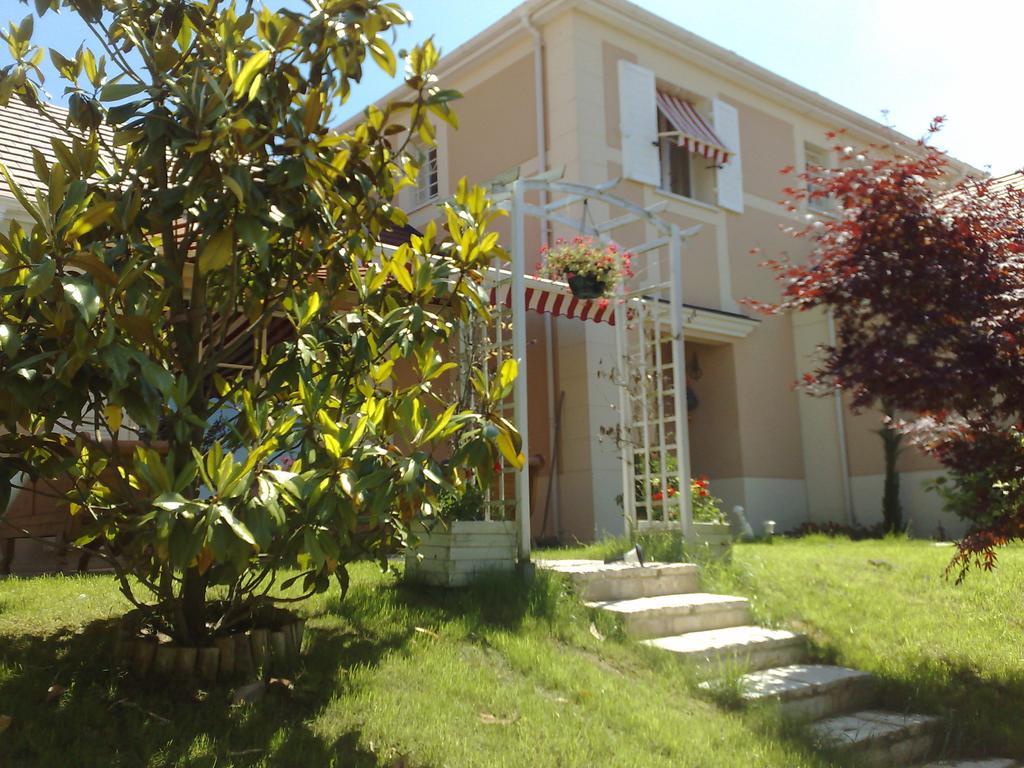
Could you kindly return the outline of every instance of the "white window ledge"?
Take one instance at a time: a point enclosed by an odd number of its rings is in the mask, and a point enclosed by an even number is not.
[[[413,202],[411,206],[405,210],[406,216],[411,216],[417,214],[422,211],[429,208],[438,206],[442,200],[441,196],[438,195],[424,202]]]
[[[658,194],[670,200],[682,203],[704,211],[717,214],[723,213],[725,209],[719,207],[719,206],[681,195],[659,187],[653,187],[654,191]]]
[[[841,217],[835,208],[823,209],[815,208],[805,203],[803,207],[803,213],[826,220],[839,221]]]

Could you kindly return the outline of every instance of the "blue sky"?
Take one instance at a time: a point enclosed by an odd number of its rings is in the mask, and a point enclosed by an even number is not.
[[[1019,98],[1020,30],[1024,28],[1024,3],[1019,0],[928,0],[770,0],[712,0],[637,0],[640,5],[752,61],[863,114],[888,123],[911,136],[921,136],[933,115],[944,114],[950,120],[937,143],[961,159],[999,175],[1024,166],[1024,149],[1017,145],[1024,120],[1024,99]],[[451,50],[518,5],[516,0],[399,0],[414,16],[414,25],[399,38],[402,46],[432,35],[443,50]],[[36,41],[72,52],[85,37],[84,29],[66,17],[47,16],[37,27]],[[350,110],[387,93],[392,84],[379,72],[373,71],[350,102]],[[20,18],[28,9],[13,0],[0,0],[7,17]]]

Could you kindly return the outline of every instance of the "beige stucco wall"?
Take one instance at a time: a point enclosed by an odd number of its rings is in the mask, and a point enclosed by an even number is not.
[[[777,296],[777,288],[770,274],[758,265],[764,257],[749,254],[751,248],[782,249],[792,246],[779,227],[792,221],[777,203],[783,182],[778,169],[796,162],[798,139],[793,123],[754,94],[738,92],[711,71],[683,61],[675,51],[660,49],[646,40],[581,12],[574,21],[581,89],[591,82],[597,86],[577,95],[581,120],[587,125],[578,132],[581,179],[597,184],[621,169],[621,139],[618,130],[617,62],[621,57],[653,70],[660,81],[709,97],[721,96],[738,108],[747,210],[742,215],[626,181],[616,192],[643,205],[668,202],[663,218],[685,228],[700,224],[700,231],[685,244],[683,288],[686,303],[735,312],[746,296],[766,300]],[[726,502],[744,505],[756,520],[768,516],[797,523],[808,516],[799,400],[791,385],[797,376],[793,332],[788,318],[767,318],[748,339],[719,347],[696,346],[706,378],[691,383],[702,402],[691,422],[691,459],[694,471],[719,479]],[[643,240],[636,227],[624,235]]]
[[[768,202],[773,203],[781,199],[781,189],[786,178],[779,174],[781,168],[796,166],[795,128],[793,123],[778,115],[771,114],[749,105],[739,96],[725,98],[737,109],[740,124],[741,153],[743,160],[744,190],[746,194],[757,196]]]
[[[795,478],[804,476],[799,396],[791,386],[798,376],[792,327],[789,317],[767,317],[751,336],[737,345],[737,384],[741,409],[740,432],[749,438],[744,450],[746,476]],[[790,240],[779,228],[788,222],[782,216],[751,208],[742,215],[730,217],[727,226],[733,287],[739,297],[768,301],[778,298],[778,287],[770,271],[760,266],[764,253],[778,253],[792,246]]]
[[[727,344],[716,345],[692,343],[687,348],[689,380],[688,384],[697,398],[697,406],[691,413],[689,428],[691,455],[691,469],[694,476],[706,475],[712,479],[719,478],[742,477],[744,473],[743,457],[737,437],[739,433],[739,408],[735,383],[736,377],[734,348]],[[700,372],[698,379],[694,363]]]
[[[527,53],[514,59],[491,77],[464,91],[463,98],[454,103],[460,126],[449,144],[448,178],[452,189],[463,175],[480,183],[525,163],[536,156],[536,109],[532,54]]]
[[[784,166],[803,167],[805,142],[827,145],[824,134],[850,116],[807,105],[776,87],[761,87],[728,66],[689,50],[657,30],[636,28],[630,19],[609,11],[603,1],[571,7],[547,6],[532,18],[543,36],[548,167],[563,167],[565,179],[595,185],[622,174],[622,138],[619,130],[618,61],[622,58],[654,71],[659,82],[688,92],[706,106],[716,97],[736,107],[739,122],[745,210],[742,215],[626,180],[614,192],[639,205],[665,204],[663,218],[684,228],[699,225],[701,230],[684,245],[683,291],[685,303],[728,312],[745,312],[743,299],[777,300],[779,287],[762,260],[786,255],[802,259],[807,248],[782,231],[802,219],[778,204],[789,178],[779,173]],[[881,452],[873,433],[878,416],[843,413],[840,423],[833,400],[809,398],[792,387],[828,335],[824,318],[766,317],[748,338],[711,344],[689,340],[701,363],[703,378],[691,382],[701,402],[690,426],[693,471],[710,475],[727,503],[743,504],[755,523],[771,517],[783,527],[807,520],[846,519],[849,497],[864,498],[881,469]],[[609,408],[616,395],[604,376],[614,355],[614,337],[609,328],[558,319],[554,324],[555,390],[566,390],[559,460],[563,537],[586,539],[616,528],[619,512],[618,452],[599,432],[615,419]],[[509,26],[497,42],[442,83],[461,90],[460,131],[442,131],[444,187],[451,191],[461,175],[482,183],[516,166],[526,176],[538,169],[532,37]],[[530,451],[548,456],[548,388],[541,375],[544,344],[543,321],[530,319]],[[935,464],[908,450],[899,467],[908,477],[932,473]],[[625,246],[651,238],[654,232],[640,223],[617,230],[616,239]],[[531,264],[542,237],[539,227],[527,227],[527,261]],[[878,139],[848,126],[847,140],[854,145]],[[597,221],[610,215],[602,205],[591,205],[589,214]],[[552,237],[575,234],[565,227],[552,226]],[[536,495],[546,496],[547,469]],[[922,505],[915,490],[907,503]]]

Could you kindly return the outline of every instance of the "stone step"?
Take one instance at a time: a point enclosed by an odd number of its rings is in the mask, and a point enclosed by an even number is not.
[[[974,759],[932,762],[919,768],[1020,768],[1020,763],[1012,759],[1002,758],[990,758],[986,759]]]
[[[818,721],[809,726],[811,734],[821,746],[842,750],[856,756],[857,764],[872,768],[894,768],[912,765],[926,757],[932,747],[935,731],[940,721],[936,717],[876,710],[866,710]]]
[[[613,601],[699,591],[699,567],[689,563],[650,563],[643,567],[634,563],[618,562],[606,563],[594,560],[541,560],[536,563],[537,567],[565,574],[571,578],[581,598],[588,601]]]
[[[751,622],[750,602],[744,598],[706,593],[692,592],[621,600],[588,602],[587,605],[608,611],[620,617],[628,635],[638,639],[654,638],[693,632],[745,625]]]
[[[724,665],[735,665],[745,670],[756,670],[798,663],[804,658],[806,651],[805,636],[784,630],[777,630],[754,626],[739,626],[644,640],[645,644],[674,653],[699,667],[712,672]]]
[[[742,697],[749,702],[773,701],[778,703],[785,717],[795,720],[814,720],[864,708],[871,704],[875,691],[874,677],[869,673],[844,667],[821,665],[796,664],[788,666],[765,669],[747,674],[741,679]]]

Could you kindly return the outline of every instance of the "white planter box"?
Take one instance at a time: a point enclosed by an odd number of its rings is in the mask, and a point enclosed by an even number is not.
[[[406,552],[406,576],[414,581],[439,586],[453,587],[466,585],[481,573],[499,571],[514,571],[517,549],[517,533],[515,521],[453,521],[447,524],[433,523],[429,530],[421,523],[414,524],[413,532],[418,538],[417,545]]]
[[[716,559],[730,556],[732,541],[731,527],[727,524],[699,522],[694,522],[690,543],[706,548],[711,558]]]
[[[694,521],[692,530],[692,534],[687,543],[690,547],[697,546],[706,550],[705,554],[714,559],[730,556],[733,538],[729,524],[725,523],[711,523]],[[665,531],[678,531],[681,527],[677,521],[668,522],[638,520],[637,528],[640,533],[647,533]]]

